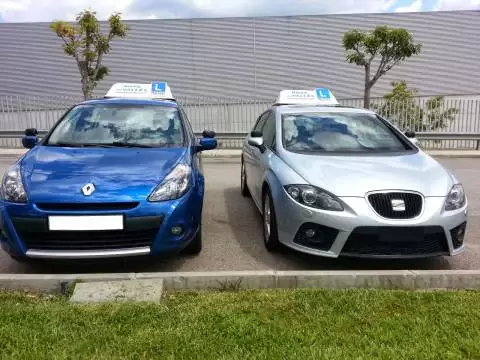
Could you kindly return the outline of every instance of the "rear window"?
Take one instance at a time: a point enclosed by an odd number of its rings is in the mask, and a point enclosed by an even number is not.
[[[282,114],[282,133],[283,145],[287,150],[295,152],[363,153],[378,152],[401,152],[414,149],[407,142],[402,139],[382,120],[374,114],[342,112],[335,112],[329,113],[324,112],[320,113]]]

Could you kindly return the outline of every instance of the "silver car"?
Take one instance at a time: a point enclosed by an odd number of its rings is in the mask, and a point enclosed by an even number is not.
[[[264,242],[268,250],[278,250],[284,245],[300,252],[334,258],[345,256],[380,258],[416,258],[458,254],[464,250],[463,242],[467,223],[467,200],[463,187],[454,175],[416,146],[413,133],[404,134],[389,122],[370,110],[342,107],[335,101],[325,104],[320,101],[281,101],[282,95],[276,105],[261,114],[243,145],[241,167],[241,191],[244,196],[251,196],[263,217]]]

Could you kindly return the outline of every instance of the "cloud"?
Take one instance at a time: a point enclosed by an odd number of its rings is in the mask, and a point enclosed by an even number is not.
[[[480,0],[438,0],[437,4],[434,6],[433,10],[438,11],[456,10],[458,9],[469,10],[473,10],[477,9],[480,10]]]
[[[91,9],[95,10],[101,19],[106,19],[112,12],[123,11],[129,7],[135,0],[104,0],[100,1],[88,0],[65,0],[61,1],[55,0],[44,0],[40,1],[32,0],[0,0],[0,14],[6,22],[28,22],[45,21],[49,22],[56,19],[67,20],[74,20],[77,14],[81,11],[87,9]]]
[[[129,9],[133,14],[160,14],[159,18],[167,14],[171,17],[231,17],[254,16],[315,14],[336,13],[385,12],[399,0],[364,0],[361,2],[354,0],[321,1],[317,0],[238,0],[234,1],[216,0],[143,0],[134,2]]]
[[[410,5],[406,6],[399,7],[395,9],[395,12],[417,12],[422,10],[422,0],[414,0]]]
[[[146,18],[179,18],[202,17],[223,17],[284,15],[339,13],[380,12],[388,11],[399,0],[340,0],[332,1],[310,0],[238,0],[234,1],[216,0],[104,0],[100,1],[88,0],[44,0],[40,1],[30,0],[0,0],[0,14],[6,22],[18,22],[51,21],[55,19],[73,20],[77,13],[87,8],[94,9],[97,13],[100,19],[106,19],[112,12],[121,11],[125,19]]]
[[[324,14],[333,13],[364,13],[398,11],[412,11],[431,10],[435,3],[435,10],[446,10],[480,8],[480,0],[345,0],[326,1],[322,0],[237,0],[233,1],[219,0],[79,0],[44,0],[40,1],[30,0],[0,0],[0,19],[10,22],[26,22],[45,21],[49,22],[56,19],[69,20],[74,20],[77,13],[85,9],[94,9],[100,19],[105,20],[112,12],[122,12],[124,19],[170,18],[226,17]]]

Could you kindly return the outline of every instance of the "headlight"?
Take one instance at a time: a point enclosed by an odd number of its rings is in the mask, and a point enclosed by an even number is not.
[[[310,185],[288,185],[284,188],[290,196],[296,201],[302,204],[307,206],[324,210],[337,211],[344,211],[343,207],[341,203],[331,195],[325,191]]]
[[[192,183],[191,178],[191,167],[185,164],[179,164],[173,169],[156,189],[152,192],[148,198],[149,201],[156,202],[162,201],[173,200],[177,199],[184,195],[190,188]]]
[[[460,184],[455,184],[452,188],[446,199],[445,208],[446,211],[456,210],[461,208],[465,205],[466,201],[466,196],[462,185]]]
[[[24,203],[27,201],[27,196],[23,184],[20,168],[18,165],[14,165],[6,172],[3,178],[2,182],[1,191],[1,198],[9,202]]]

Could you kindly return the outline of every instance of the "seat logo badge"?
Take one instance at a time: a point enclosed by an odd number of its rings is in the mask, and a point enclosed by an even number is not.
[[[398,212],[402,212],[406,210],[405,201],[400,199],[393,199],[391,200],[392,210]]]
[[[81,190],[82,192],[85,196],[89,196],[95,191],[95,187],[93,183],[89,183],[85,185],[84,185]]]

